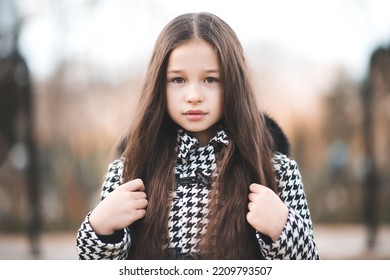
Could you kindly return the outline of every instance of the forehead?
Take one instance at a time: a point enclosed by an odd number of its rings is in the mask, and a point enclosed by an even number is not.
[[[219,69],[219,61],[218,56],[216,51],[210,44],[205,41],[201,39],[195,39],[190,41],[176,47],[171,53],[169,59],[168,65],[168,69],[173,68],[184,68],[191,67],[210,68],[215,68]]]

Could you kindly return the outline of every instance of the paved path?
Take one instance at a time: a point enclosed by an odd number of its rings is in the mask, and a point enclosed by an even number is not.
[[[365,246],[366,242],[366,232],[364,226],[354,225],[314,225],[316,242],[319,248],[321,259],[383,259],[390,260],[390,225],[385,227],[381,227],[379,231],[377,245],[373,251],[367,251]],[[8,259],[13,260],[43,259],[68,260],[77,259],[77,252],[75,246],[75,232],[68,232],[66,233],[47,233],[42,236],[41,241],[42,254],[38,257],[32,256],[29,252],[29,245],[27,239],[22,235],[0,235],[0,260]]]
[[[365,226],[353,225],[314,225],[314,230],[316,242],[318,246],[321,258],[324,259],[364,259],[362,260],[371,259],[383,259],[390,260],[390,225],[380,227],[378,233],[376,246],[371,250],[367,250],[367,234]]]

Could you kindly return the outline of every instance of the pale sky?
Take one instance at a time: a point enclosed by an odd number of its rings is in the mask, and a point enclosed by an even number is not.
[[[245,49],[255,44],[272,47],[287,54],[303,57],[320,63],[344,65],[351,75],[358,79],[365,73],[369,56],[373,49],[380,45],[390,46],[390,0],[325,0],[321,1],[305,0],[268,0],[195,0],[191,1],[175,0],[157,1],[152,0],[17,0],[26,24],[21,35],[20,48],[25,55],[35,78],[42,79],[47,78],[62,60],[75,60],[92,64],[113,76],[131,69],[135,71],[147,63],[152,48],[158,34],[166,23],[179,14],[188,12],[205,11],[212,12],[224,19],[236,32]]]

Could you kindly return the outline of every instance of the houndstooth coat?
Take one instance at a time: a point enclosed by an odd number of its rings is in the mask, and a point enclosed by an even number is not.
[[[177,188],[174,195],[168,222],[169,241],[168,248],[174,248],[178,253],[175,258],[191,253],[196,253],[196,246],[199,239],[207,227],[208,196],[210,189],[210,180],[216,166],[215,158],[217,146],[228,144],[228,138],[224,130],[220,130],[205,147],[199,147],[196,139],[179,128],[177,142],[177,151],[178,157],[176,167]],[[312,223],[300,173],[296,162],[288,157],[289,148],[287,139],[281,130],[272,119],[267,118],[267,124],[275,139],[277,150],[273,158],[273,163],[280,192],[278,194],[281,199],[288,207],[289,211],[287,221],[279,238],[274,242],[257,231],[256,236],[263,259],[320,259],[314,238]],[[77,236],[77,248],[80,259],[126,259],[131,243],[130,230],[126,228],[108,236],[101,236],[96,234],[89,223],[89,213],[85,218],[80,227]],[[102,188],[101,199],[105,198],[108,194],[123,183],[123,162],[120,158],[109,165],[107,174]]]

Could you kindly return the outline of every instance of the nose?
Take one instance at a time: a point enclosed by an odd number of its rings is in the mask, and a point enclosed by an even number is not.
[[[189,103],[194,103],[192,104],[200,103],[204,101],[204,97],[200,88],[196,85],[189,85],[188,88],[188,90],[185,97],[185,101]]]

